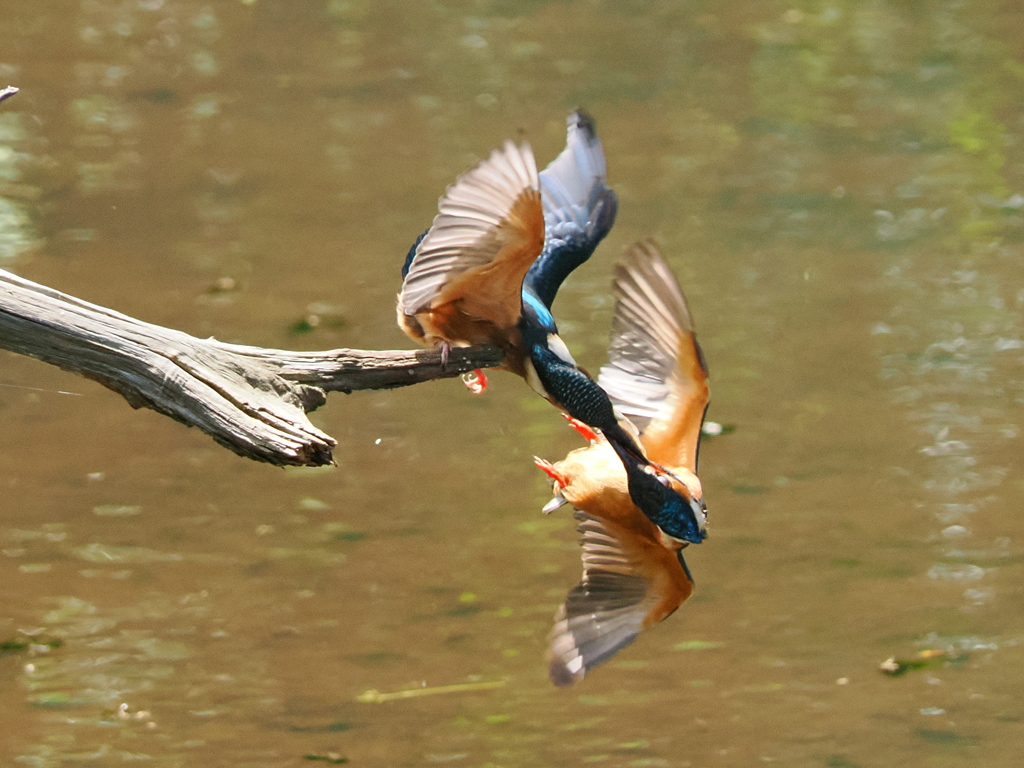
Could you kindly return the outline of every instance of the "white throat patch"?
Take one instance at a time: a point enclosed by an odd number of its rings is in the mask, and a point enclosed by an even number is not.
[[[557,334],[549,334],[547,338],[547,347],[562,360],[576,367],[576,363],[564,342]]]

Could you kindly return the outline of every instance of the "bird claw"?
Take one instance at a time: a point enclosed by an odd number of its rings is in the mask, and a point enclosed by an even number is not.
[[[598,436],[596,432],[590,427],[584,423],[572,417],[565,413],[561,414],[569,423],[571,427],[575,430],[589,442],[597,442]]]
[[[488,385],[487,377],[481,369],[476,369],[473,371],[462,374],[461,378],[463,383],[469,390],[475,394],[481,394],[487,389]]]
[[[558,487],[563,487],[568,484],[568,480],[548,461],[535,456],[534,461],[535,465],[551,478]]]

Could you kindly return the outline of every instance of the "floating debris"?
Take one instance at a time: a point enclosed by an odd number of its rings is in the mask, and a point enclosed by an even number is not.
[[[349,762],[348,758],[341,756],[339,753],[329,752],[323,755],[311,754],[305,755],[305,759],[311,761],[322,761],[331,764],[345,764]]]
[[[737,428],[733,425],[724,425],[720,423],[712,421],[707,421],[702,425],[701,432],[702,436],[707,437],[714,437],[731,434]]]
[[[72,553],[79,558],[89,562],[106,563],[122,562],[133,563],[176,562],[184,560],[181,554],[164,552],[142,547],[109,545],[98,543],[92,543],[84,546],[73,548]]]
[[[674,650],[681,651],[696,651],[716,649],[722,647],[725,643],[718,641],[689,640],[678,643],[673,646]]]
[[[60,648],[63,642],[59,639],[48,639],[37,637],[26,637],[22,638],[14,638],[0,642],[0,657],[26,652],[31,655],[35,655],[48,652],[53,649]]]
[[[233,278],[224,276],[218,279],[207,289],[207,292],[212,294],[229,292],[234,291],[238,288],[237,282]]]
[[[287,727],[289,731],[307,733],[332,733],[345,732],[351,729],[351,723],[338,721],[324,725],[308,726],[301,726],[295,725]]]
[[[316,315],[309,315],[290,325],[289,332],[293,335],[298,335],[311,332],[320,325],[320,317]]]
[[[291,325],[288,331],[293,335],[299,335],[309,333],[320,327],[336,330],[343,328],[348,324],[342,307],[315,301],[306,308],[306,313],[302,318]]]
[[[18,566],[20,572],[27,574],[44,573],[49,572],[52,568],[52,563],[25,563]]]
[[[73,698],[69,693],[58,691],[50,691],[31,696],[27,700],[30,705],[34,707],[50,709],[59,709],[81,707],[86,706],[87,702],[83,699],[79,699]]]
[[[955,654],[945,650],[931,649],[926,649],[919,652],[917,659],[901,660],[891,657],[882,663],[879,668],[882,673],[892,677],[899,677],[910,671],[924,669],[941,667],[947,664],[961,665],[969,658],[966,653]]]
[[[916,734],[924,740],[932,744],[962,746],[972,746],[976,744],[976,739],[959,734],[951,730],[941,730],[919,729]]]
[[[142,507],[137,505],[128,505],[106,504],[93,507],[93,513],[99,516],[114,517],[126,517],[138,515],[142,512]]]
[[[410,689],[388,693],[382,693],[374,689],[368,690],[356,697],[357,701],[365,703],[381,703],[387,701],[414,698],[432,695],[465,692],[471,692],[496,689],[506,686],[506,681],[500,680],[498,681],[474,682],[432,687],[426,687]]]

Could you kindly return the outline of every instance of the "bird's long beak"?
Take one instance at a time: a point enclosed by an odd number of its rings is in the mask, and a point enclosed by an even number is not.
[[[689,505],[697,521],[699,530],[702,537],[707,537],[707,508],[703,498],[694,498],[689,501]]]
[[[706,503],[702,497],[693,499],[690,502],[691,507],[694,511],[700,524],[702,530],[705,530],[707,521],[708,513]]]

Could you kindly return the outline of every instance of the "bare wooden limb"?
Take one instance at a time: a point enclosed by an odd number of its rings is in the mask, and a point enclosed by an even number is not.
[[[258,361],[272,368],[277,375],[289,381],[308,385],[327,391],[340,391],[348,393],[357,390],[394,388],[442,378],[450,378],[475,369],[495,367],[501,364],[503,357],[501,350],[493,346],[462,348],[451,348],[446,366],[441,366],[441,353],[437,350],[401,350],[381,351],[342,349],[313,352],[298,352],[228,344],[210,340],[211,347]]]
[[[499,366],[503,354],[495,347],[453,349],[443,370],[439,351],[369,351],[341,349],[322,352],[295,352],[229,344],[210,339],[198,339],[182,332],[153,325],[81,300],[0,270],[0,348],[31,356],[95,380],[121,394],[135,408],[148,407],[190,426],[196,426],[239,455],[279,465],[320,465],[331,463],[335,440],[309,423],[306,414],[326,402],[326,392],[389,388],[458,375],[471,369]]]

